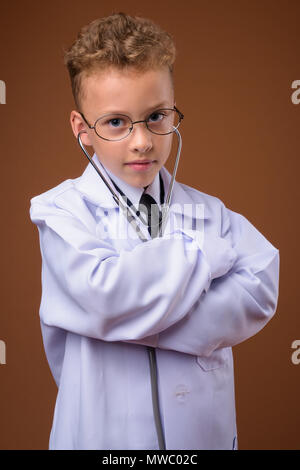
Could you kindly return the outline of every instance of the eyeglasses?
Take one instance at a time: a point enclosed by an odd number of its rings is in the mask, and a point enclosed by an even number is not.
[[[150,132],[160,135],[166,135],[172,133],[179,127],[180,123],[185,116],[174,106],[174,108],[165,108],[159,109],[151,113],[147,119],[133,122],[129,116],[122,114],[106,114],[98,118],[95,122],[93,126],[90,125],[83,114],[79,111],[80,114],[90,129],[94,129],[95,133],[102,139],[110,141],[118,141],[124,139],[132,132],[134,124],[144,122]]]

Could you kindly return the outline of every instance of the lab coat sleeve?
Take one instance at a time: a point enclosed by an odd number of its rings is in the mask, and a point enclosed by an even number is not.
[[[138,244],[131,251],[123,250],[118,253],[108,241],[102,240],[86,228],[82,221],[66,210],[52,204],[33,202],[30,209],[31,219],[38,227],[42,260],[42,296],[40,308],[40,319],[46,325],[56,327],[78,334],[107,341],[135,340],[159,333],[182,319],[190,310],[203,290],[208,288],[211,278],[209,265],[195,241],[184,234],[180,237],[168,239],[159,238]]]
[[[279,283],[279,251],[243,216],[223,207],[224,211],[224,231],[223,236],[230,237],[238,256],[230,271],[221,277],[213,280],[207,293],[202,292],[197,301],[190,311],[183,319],[156,336],[145,338],[140,344],[176,351],[199,356],[209,356],[216,348],[231,347],[254,335],[265,326],[275,313],[277,307]]]

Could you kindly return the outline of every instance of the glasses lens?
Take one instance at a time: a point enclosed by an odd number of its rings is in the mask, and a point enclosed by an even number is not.
[[[129,117],[121,114],[111,114],[109,115],[105,115],[98,119],[95,125],[95,130],[97,134],[105,139],[112,140],[119,140],[127,136],[130,132],[131,125],[131,121]]]
[[[176,110],[172,109],[161,109],[152,113],[148,118],[147,125],[150,131],[157,134],[167,134],[173,132],[175,128],[179,127],[180,119],[179,115]]]

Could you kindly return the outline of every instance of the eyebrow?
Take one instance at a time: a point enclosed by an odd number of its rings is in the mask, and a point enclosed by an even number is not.
[[[152,106],[145,110],[145,114],[148,114],[151,110],[160,109],[158,108],[168,107],[166,100],[161,102]],[[113,110],[106,110],[108,111],[101,113],[104,114],[123,114],[127,115],[128,113],[127,111]],[[173,106],[170,107],[173,108]]]

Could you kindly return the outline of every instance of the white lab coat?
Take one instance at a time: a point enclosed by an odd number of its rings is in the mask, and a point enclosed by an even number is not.
[[[169,226],[162,237],[142,243],[119,210],[108,189],[89,162],[81,177],[66,180],[57,186],[31,199],[30,218],[38,227],[42,259],[42,291],[40,318],[45,351],[58,391],[48,449],[159,449],[153,414],[149,362],[147,346],[156,347],[160,407],[167,449],[237,449],[233,357],[231,347],[254,335],[265,326],[276,311],[278,296],[279,268],[279,251],[243,216],[225,207],[221,200],[178,182],[174,183]],[[187,218],[187,225],[180,223],[185,204],[205,209]],[[161,172],[166,190],[172,175],[163,166]]]

